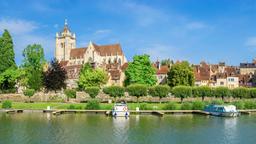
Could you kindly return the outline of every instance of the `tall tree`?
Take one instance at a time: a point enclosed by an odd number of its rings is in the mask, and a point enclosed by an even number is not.
[[[2,33],[2,37],[0,39],[0,73],[1,73],[8,69],[9,68],[17,68],[15,61],[15,56],[13,47],[13,43],[12,38],[9,32],[5,28],[3,35]]]
[[[62,67],[57,59],[53,59],[51,62],[51,63],[47,70],[44,74],[44,85],[47,90],[55,90],[53,91],[60,90],[62,88],[66,88],[66,84],[65,81],[67,78],[67,74],[66,70]]]
[[[172,87],[181,85],[186,86],[193,86],[194,84],[194,76],[193,69],[188,62],[184,61],[182,62],[178,62],[180,63],[173,64],[169,72],[168,73],[168,85]]]
[[[45,64],[44,52],[42,46],[38,44],[34,44],[32,45],[28,45],[23,51],[23,55],[24,59],[23,62],[22,67],[25,71],[28,79],[27,81],[28,87],[33,89],[38,90],[42,87],[43,77],[43,67],[46,63]]]
[[[133,57],[133,61],[128,64],[128,67],[125,72],[126,77],[125,84],[126,85],[135,84],[135,83],[139,84],[143,84],[150,85],[151,86],[156,84],[157,80],[155,74],[156,74],[156,70],[155,69],[152,65],[150,61],[149,55],[137,55]]]
[[[83,89],[85,89],[87,87],[97,86],[98,87],[102,86],[102,85],[107,83],[108,78],[107,74],[104,70],[100,69],[93,69],[90,64],[87,63],[85,64],[84,65],[80,71],[79,80],[78,82],[78,86]]]

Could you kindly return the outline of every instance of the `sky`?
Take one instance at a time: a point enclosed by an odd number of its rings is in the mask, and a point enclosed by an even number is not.
[[[239,65],[240,62],[250,62],[255,58],[256,52],[256,0],[151,0],[59,0],[0,0],[0,34],[4,29],[8,29],[13,37],[16,63],[21,64],[23,59],[22,54],[22,50],[29,44],[37,43],[42,45],[44,49],[46,59],[49,60],[54,57],[55,41],[55,34],[63,29],[65,19],[68,19],[68,24],[72,32],[76,33],[77,43],[77,47],[86,47],[90,41],[100,45],[120,43],[127,58],[131,60],[134,55],[143,54],[150,54],[151,60],[164,59],[169,58],[175,60],[187,60],[193,64],[197,64],[203,61],[210,63],[216,63],[223,61],[231,65]]]

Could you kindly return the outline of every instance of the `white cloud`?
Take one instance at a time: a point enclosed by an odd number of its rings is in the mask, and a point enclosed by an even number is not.
[[[0,20],[0,31],[3,31],[3,29],[7,29],[11,34],[13,39],[15,54],[17,64],[20,64],[22,59],[22,52],[24,48],[26,48],[27,45],[37,43],[35,44],[40,44],[43,46],[45,54],[46,57],[49,58],[54,54],[54,38],[48,35],[44,35],[36,33],[36,30],[45,28],[41,25],[32,21],[21,19],[9,19],[5,18]]]
[[[250,47],[256,47],[256,37],[250,37],[246,40],[245,45],[245,46]]]
[[[107,34],[111,32],[111,30],[109,29],[98,29],[100,30],[96,30],[94,33],[94,35],[105,34]]]
[[[6,29],[7,29],[11,32],[10,33],[17,35],[31,32],[38,28],[38,24],[32,21],[28,21],[19,19],[12,19],[2,18],[0,21],[0,28],[1,30]]]

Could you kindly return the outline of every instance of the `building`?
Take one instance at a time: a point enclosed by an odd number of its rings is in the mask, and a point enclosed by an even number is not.
[[[255,73],[256,71],[256,60],[254,59],[252,63],[240,63],[240,74],[244,75],[249,74],[250,74],[250,75]]]
[[[120,44],[98,45],[90,41],[87,47],[77,48],[76,45],[76,36],[74,32],[73,34],[68,26],[67,21],[65,21],[64,29],[60,32],[56,33],[56,41],[55,58],[60,61],[61,65],[66,69],[68,75],[68,79],[67,81],[68,87],[76,87],[76,80],[78,79],[80,70],[83,64],[89,63],[95,68],[101,68],[107,71],[109,78],[107,85],[122,85],[124,80],[124,70],[126,63],[127,65],[127,60],[124,54]]]
[[[157,60],[153,66],[156,68],[156,72],[157,84],[167,84],[168,73],[170,68],[170,66],[166,65],[161,65],[159,61]]]

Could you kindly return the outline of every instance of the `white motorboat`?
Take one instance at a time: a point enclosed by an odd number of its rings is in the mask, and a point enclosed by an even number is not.
[[[117,117],[128,117],[129,115],[128,107],[126,103],[116,103],[113,108],[112,111],[112,116]]]
[[[205,109],[204,111],[208,112],[212,115],[217,116],[232,117],[235,117],[240,115],[240,113],[236,110],[236,106],[232,105],[208,105]]]

